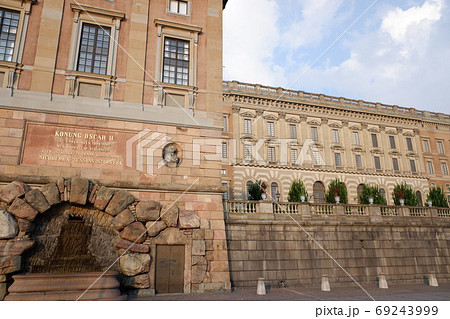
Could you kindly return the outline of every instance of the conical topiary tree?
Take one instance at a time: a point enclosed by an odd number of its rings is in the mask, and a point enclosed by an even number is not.
[[[399,200],[404,198],[404,205],[409,206],[419,206],[419,201],[414,191],[411,186],[406,184],[407,183],[403,183],[395,185],[392,195],[393,200],[395,205],[401,205]]]
[[[328,189],[325,194],[325,199],[327,203],[336,203],[335,197],[338,196],[340,197],[340,203],[345,204],[349,203],[348,202],[348,196],[346,187],[345,183],[342,182],[337,178],[330,182]]]
[[[386,199],[385,199],[381,193],[380,188],[376,185],[369,185],[363,184],[362,192],[359,196],[360,202],[362,204],[370,204],[369,199],[369,198],[373,198],[373,204],[380,205],[386,205],[387,203]]]
[[[437,207],[444,207],[448,208],[449,207],[447,199],[444,192],[442,188],[438,187],[434,187],[432,188],[431,188],[427,196],[427,203],[430,199],[432,203],[432,206]]]
[[[260,180],[258,180],[249,185],[249,193],[250,197],[249,200],[261,200],[262,198],[262,194],[264,191],[266,187],[265,183]]]
[[[298,181],[294,180],[291,185],[288,195],[288,202],[301,202],[301,195],[305,196],[305,202],[308,202],[308,195],[305,187],[303,182],[299,179]]]

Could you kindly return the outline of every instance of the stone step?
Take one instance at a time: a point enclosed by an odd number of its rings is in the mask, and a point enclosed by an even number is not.
[[[80,300],[125,300],[127,296],[121,296],[119,288],[120,284],[117,279],[117,272],[108,272],[102,276],[102,273],[77,273],[55,274],[37,274],[13,275],[14,283],[8,288],[9,294],[4,300],[25,300],[29,301],[36,300],[76,300],[89,288]]]

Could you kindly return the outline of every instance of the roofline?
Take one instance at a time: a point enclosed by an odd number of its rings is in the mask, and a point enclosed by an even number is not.
[[[223,9],[225,9],[226,5],[228,1],[229,0],[223,0]]]

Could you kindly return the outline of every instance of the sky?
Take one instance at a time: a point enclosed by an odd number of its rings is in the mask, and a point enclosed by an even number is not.
[[[224,79],[287,88],[309,92],[394,105],[450,114],[450,0],[235,0],[229,0],[224,13]]]

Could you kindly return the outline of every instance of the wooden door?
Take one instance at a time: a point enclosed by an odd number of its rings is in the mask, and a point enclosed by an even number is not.
[[[156,268],[155,285],[156,293],[160,294],[165,293],[184,293],[184,264],[185,258],[184,253],[185,249],[185,245],[157,245],[156,250]]]

